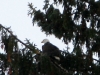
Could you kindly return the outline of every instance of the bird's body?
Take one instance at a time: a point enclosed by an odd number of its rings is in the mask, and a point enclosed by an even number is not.
[[[59,49],[54,45],[50,43],[47,39],[45,39],[41,42],[44,42],[44,45],[42,47],[43,54],[47,55],[51,57],[53,57],[58,60],[60,60],[60,57],[61,53]]]
[[[59,57],[60,56],[60,52],[58,48],[49,42],[45,43],[42,47],[43,53],[44,53],[50,56],[58,56]]]

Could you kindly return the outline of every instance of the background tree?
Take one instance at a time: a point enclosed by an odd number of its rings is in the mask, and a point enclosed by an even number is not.
[[[36,10],[32,5],[33,4],[29,4],[30,9],[29,13],[32,17],[33,15],[33,24],[36,23],[37,23],[38,26],[42,28],[40,29],[48,35],[54,34],[57,38],[61,39],[62,38],[66,45],[72,41],[74,47],[72,53],[68,53],[64,55],[66,59],[62,64],[68,71],[68,75],[71,74],[71,75],[73,74],[80,75],[78,74],[85,75],[99,75],[100,64],[100,60],[99,61],[93,58],[94,53],[99,54],[96,56],[100,59],[100,25],[100,1],[90,0],[53,0],[53,4],[52,2],[51,5],[49,0],[45,0],[44,3],[45,3],[44,8],[43,6],[44,11],[40,10]],[[61,5],[63,10],[61,14],[61,12],[59,8],[56,8],[56,6],[58,6]],[[86,48],[86,52],[84,52],[83,46],[87,47]],[[97,62],[95,63],[92,61],[96,60]]]

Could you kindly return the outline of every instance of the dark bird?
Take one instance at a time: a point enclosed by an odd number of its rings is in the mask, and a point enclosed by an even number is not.
[[[61,52],[60,52],[59,48],[54,45],[50,43],[48,39],[44,39],[41,43],[44,43],[43,47],[42,45],[42,50],[43,54],[44,54],[53,58],[59,61],[60,61]]]

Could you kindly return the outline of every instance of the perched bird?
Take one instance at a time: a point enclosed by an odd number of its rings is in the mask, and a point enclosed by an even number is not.
[[[58,48],[54,45],[50,43],[48,39],[44,39],[41,43],[44,43],[43,47],[42,45],[42,50],[43,54],[44,54],[51,57],[52,58],[56,59],[56,60],[60,61],[61,52],[60,52],[59,48]]]

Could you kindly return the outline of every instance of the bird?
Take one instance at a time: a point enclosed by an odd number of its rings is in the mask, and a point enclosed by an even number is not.
[[[58,61],[60,61],[61,52],[58,47],[57,47],[51,43],[50,42],[48,39],[44,39],[41,43],[44,43],[44,45],[42,45],[42,50],[43,54],[47,55],[48,56],[57,60]]]

